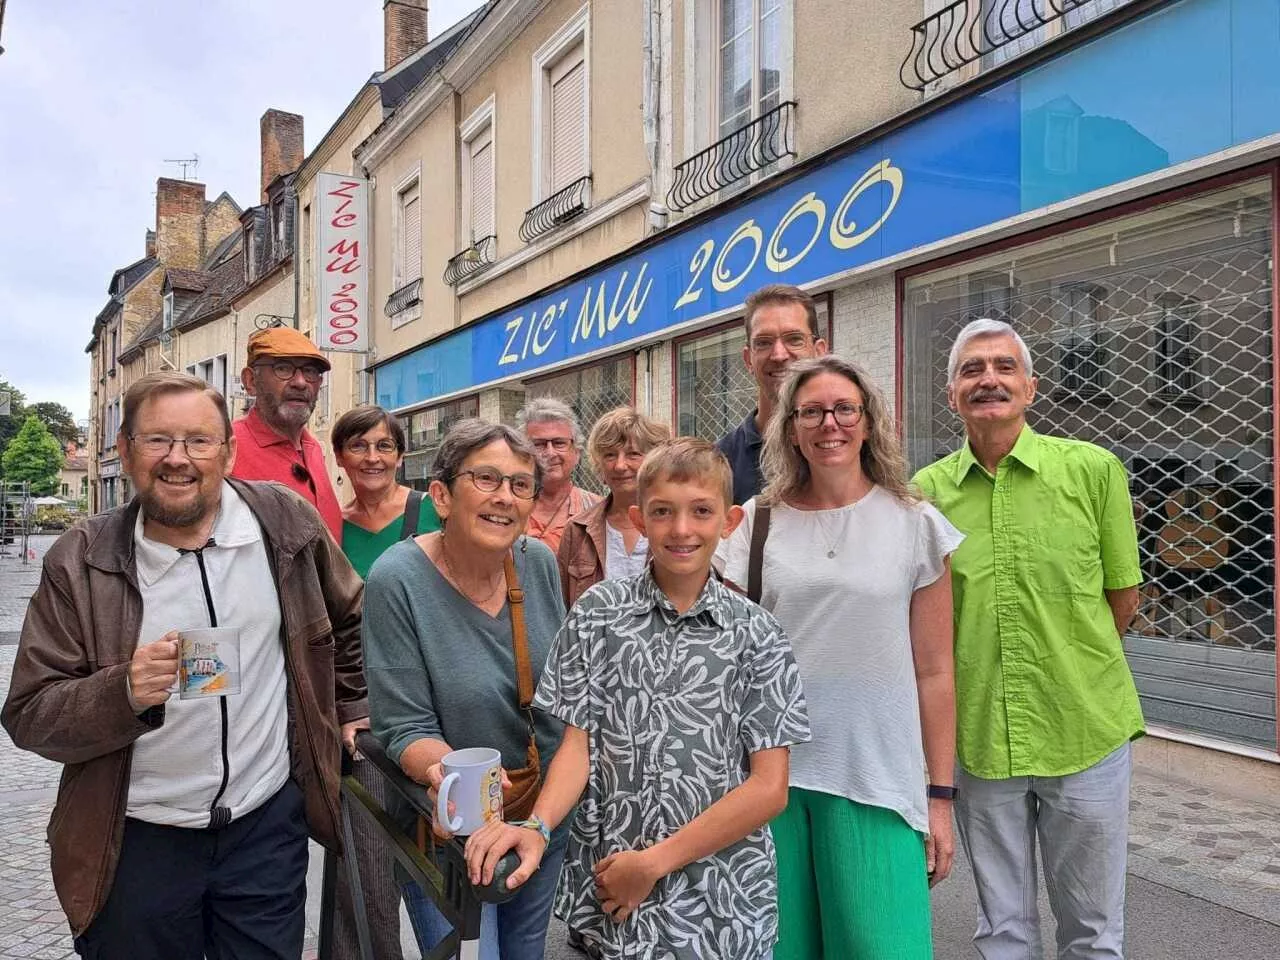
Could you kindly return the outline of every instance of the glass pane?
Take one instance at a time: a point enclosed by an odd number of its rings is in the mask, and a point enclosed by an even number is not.
[[[451,427],[461,419],[479,416],[478,396],[471,396],[428,408],[400,418],[401,424],[406,430],[408,450],[400,469],[398,477],[399,481],[419,490],[426,490],[432,477],[435,458],[441,442]]]
[[[779,99],[781,68],[783,63],[781,45],[781,26],[782,16],[779,4],[762,4],[762,13],[760,25],[760,60],[759,93],[760,105],[759,114],[763,114],[776,105]]]
[[[1235,741],[1275,748],[1275,624],[1273,502],[1271,206],[1268,181],[1259,181],[1188,199],[907,281],[904,306],[905,416],[909,459],[917,468],[959,447],[963,427],[945,404],[947,351],[963,324],[978,314],[1005,316],[1027,341],[1041,383],[1029,419],[1038,431],[1095,442],[1122,458],[1130,474],[1144,582],[1140,609],[1124,641],[1148,721]]]
[[[722,137],[751,118],[752,39],[749,30],[745,35],[724,44],[720,53],[719,116]]]
[[[741,34],[750,30],[753,4],[752,0],[721,0],[720,7],[720,30],[719,34],[721,45],[736,38]]]
[[[585,438],[601,415],[619,406],[630,406],[633,402],[633,359],[629,355],[571,371],[526,385],[528,398],[551,396],[562,400],[573,409],[579,420]],[[574,484],[605,494],[607,488],[596,478],[584,449],[579,464],[574,473]]]
[[[756,384],[741,359],[746,333],[740,324],[709,336],[679,344],[677,377],[678,405],[678,431],[680,435],[695,436],[714,441],[736,427],[755,406]]]

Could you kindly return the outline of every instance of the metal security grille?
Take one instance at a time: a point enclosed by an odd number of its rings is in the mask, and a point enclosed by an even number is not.
[[[678,348],[678,434],[685,436],[695,436],[714,441],[734,429],[756,407],[756,383],[742,361],[745,332],[741,324],[736,325],[700,339],[681,343]]]
[[[619,406],[630,406],[633,402],[633,357],[627,356],[610,359],[589,367],[579,368],[526,384],[526,393],[529,398],[554,397],[567,403],[577,415],[585,438],[601,415]],[[594,474],[584,448],[574,475],[574,484],[604,494],[608,490]]]
[[[1129,471],[1144,579],[1140,608],[1125,640],[1148,720],[1274,747],[1275,739],[1275,621],[1273,521],[1271,251],[1269,185],[1238,187],[1008,254],[955,277],[907,282],[909,455],[917,468],[960,446],[963,426],[946,405],[947,353],[963,324],[979,315],[1007,319],[1025,337],[1040,385],[1028,419],[1040,431],[1092,441],[1118,454]]]
[[[400,417],[408,442],[408,450],[401,467],[400,481],[416,489],[425,491],[429,485],[436,455],[444,437],[452,426],[460,420],[479,416],[478,396],[466,397]]]

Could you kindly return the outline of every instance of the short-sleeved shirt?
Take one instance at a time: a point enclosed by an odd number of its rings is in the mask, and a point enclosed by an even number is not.
[[[442,740],[453,748],[488,747],[500,750],[506,768],[525,767],[528,741],[527,721],[518,706],[509,604],[495,618],[471,603],[448,581],[413,540],[393,544],[374,564],[367,579],[363,606],[362,638],[372,731],[397,763],[408,745],[425,738]],[[565,616],[555,559],[543,545],[530,539],[514,550],[515,566],[523,592],[527,639],[535,684],[543,669],[553,640]],[[536,738],[544,770],[558,746],[563,732],[562,723],[548,715],[535,713]]]
[[[717,446],[729,461],[733,475],[733,496],[735,504],[744,504],[763,490],[763,481],[760,469],[760,462],[763,440],[755,422],[758,411],[754,408],[737,428],[717,441]]]
[[[777,618],[790,639],[804,688],[813,738],[791,750],[790,785],[892,810],[919,832],[928,832],[925,761],[910,623],[911,604],[916,590],[934,582],[945,572],[945,561],[963,537],[931,504],[901,501],[880,486],[875,486],[855,503],[832,509],[800,510],[781,502],[773,508],[761,574],[761,604]],[[744,519],[717,552],[727,580],[745,585],[757,500],[747,503]],[[934,773],[939,782],[951,782],[950,758],[946,770]]]
[[[1141,582],[1137,538],[1125,471],[1116,455],[1084,441],[1038,435],[1027,427],[991,476],[976,459],[967,442],[961,449],[919,472],[914,480],[966,538],[953,558],[957,707],[957,751],[961,764],[977,777],[1060,776],[1082,771],[1143,731],[1143,721],[1135,687],[1104,591],[1133,587]]]
[[[311,433],[304,428],[301,435],[301,450],[295,448],[289,439],[275,432],[263,421],[256,406],[243,417],[233,422],[232,430],[237,442],[236,460],[231,475],[237,479],[280,482],[315,506],[334,540],[340,543],[342,535],[342,512],[329,477],[322,448]],[[295,466],[305,471],[301,477]]]
[[[370,531],[348,520],[343,520],[341,545],[344,553],[358,574],[366,579],[374,561],[389,548],[401,539],[404,521],[403,516],[398,516],[379,531]],[[432,500],[429,496],[424,496],[420,506],[416,534],[423,534],[439,530],[441,525]]]
[[[767,955],[777,937],[776,868],[772,838],[765,826],[715,853],[662,878],[633,915],[621,925],[606,917],[594,892],[594,867],[599,860],[621,850],[644,849],[670,836],[748,778],[750,753],[807,741],[809,730],[798,672],[785,637],[773,616],[711,577],[695,604],[679,615],[647,571],[642,576],[598,583],[579,598],[557,638],[535,699],[535,706],[587,732],[591,759],[589,781],[574,820],[556,897],[556,913],[572,926],[601,941],[606,957],[621,957],[641,943],[647,956],[694,960],[728,957],[755,960]]]

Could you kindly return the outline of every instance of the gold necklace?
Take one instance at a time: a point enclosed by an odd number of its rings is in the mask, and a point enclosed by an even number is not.
[[[446,574],[449,580],[470,602],[479,607],[484,608],[494,597],[505,581],[500,579],[483,600],[478,599],[469,592],[462,584],[460,580],[454,572],[448,559],[443,534],[440,540],[440,557],[443,562]]]

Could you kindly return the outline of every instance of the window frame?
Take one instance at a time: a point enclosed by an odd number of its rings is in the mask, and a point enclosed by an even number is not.
[[[497,176],[496,96],[492,94],[479,106],[475,109],[459,127],[460,163],[462,175],[462,215],[460,219],[462,242],[459,249],[466,249],[488,235],[497,236]],[[473,161],[477,143],[487,135],[491,157],[489,174],[491,203],[490,218],[490,232],[477,234],[474,223],[473,190]]]
[[[537,49],[532,58],[532,127],[535,148],[532,152],[532,167],[531,206],[553,195],[551,176],[551,156],[553,145],[551,139],[552,100],[551,74],[581,45],[582,54],[584,95],[583,102],[583,176],[591,175],[591,100],[592,84],[589,4],[584,4],[556,32]]]
[[[421,162],[404,175],[395,186],[393,216],[393,240],[392,289],[396,290],[408,283],[423,277],[422,206],[423,200],[421,174]],[[412,275],[405,257],[407,240],[405,210],[406,195],[415,190],[418,207],[419,232],[418,265],[417,273]]]

